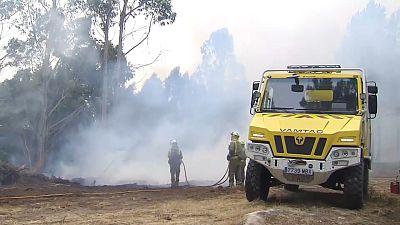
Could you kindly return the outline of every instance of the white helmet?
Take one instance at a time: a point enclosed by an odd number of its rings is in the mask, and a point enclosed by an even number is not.
[[[170,141],[171,146],[177,145],[177,141],[178,140],[174,139]]]
[[[239,137],[239,133],[237,131],[233,131],[232,133],[231,131],[231,136],[234,136]]]

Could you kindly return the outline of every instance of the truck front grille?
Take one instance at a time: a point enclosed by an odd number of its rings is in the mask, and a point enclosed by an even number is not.
[[[297,140],[296,142],[296,137],[292,136],[283,136],[284,140],[284,144],[282,141],[282,137],[278,135],[275,135],[274,138],[277,153],[285,153],[292,154],[307,155],[311,155],[313,151],[313,148],[315,148],[314,155],[317,156],[321,156],[325,147],[325,146],[327,139],[325,138],[305,137],[301,144],[299,144]],[[283,149],[285,145],[286,149]],[[316,140],[318,142],[315,144]]]
[[[295,137],[291,136],[284,136],[285,140],[286,148],[287,152],[291,154],[295,154],[310,155],[312,151],[312,149],[316,139],[315,137],[306,137],[303,144],[301,145],[297,145],[295,142]]]

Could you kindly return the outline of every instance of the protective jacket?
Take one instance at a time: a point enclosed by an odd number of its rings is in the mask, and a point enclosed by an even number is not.
[[[174,147],[170,149],[168,153],[168,163],[171,165],[180,165],[182,161],[183,157],[182,152],[176,147]]]
[[[244,144],[245,143],[238,140],[234,140],[232,141],[231,141],[228,148],[229,152],[228,156],[228,160],[235,158],[236,159],[245,160],[246,158]]]

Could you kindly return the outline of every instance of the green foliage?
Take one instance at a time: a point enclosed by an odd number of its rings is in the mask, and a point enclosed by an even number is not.
[[[10,37],[6,46],[2,46],[6,51],[7,65],[17,69],[16,75],[0,84],[0,161],[10,160],[16,163],[23,163],[33,167],[42,153],[52,155],[57,154],[65,143],[69,134],[76,132],[81,126],[88,126],[99,121],[102,95],[104,40],[98,40],[99,36],[93,31],[107,29],[106,22],[109,18],[108,28],[117,25],[116,18],[120,15],[119,0],[71,0],[65,1],[43,0],[38,1],[22,0],[2,0],[0,4],[0,22],[7,20],[20,32]],[[127,1],[129,17],[134,18],[139,15],[152,22],[162,25],[173,23],[175,19],[176,13],[172,11],[171,0],[146,1]],[[112,79],[112,93],[121,92],[133,95],[130,91],[125,89],[124,84],[134,76],[134,70],[123,54],[120,67],[121,75]],[[109,74],[114,74],[117,57],[117,46],[110,42],[108,52],[108,65]],[[40,143],[44,139],[44,149],[40,149]],[[108,105],[113,106],[115,99],[111,99]],[[41,140],[42,132],[45,138]]]
[[[77,12],[83,12],[87,16],[93,18],[95,25],[97,22],[102,30],[106,29],[106,25],[107,15],[110,19],[110,28],[115,24],[114,19],[118,14],[118,7],[119,1],[115,0],[72,0],[68,3],[72,9]]]
[[[38,92],[37,90],[39,83],[37,79],[35,79],[29,71],[19,71],[14,78],[3,82],[0,86],[0,99],[3,99],[0,103],[0,119],[1,123],[0,132],[1,139],[0,144],[0,149],[3,160],[7,158],[11,155],[15,157],[21,156],[26,153],[25,143],[24,139],[27,140],[33,134],[37,119],[36,115],[39,110],[38,100],[35,96]]]
[[[0,21],[3,21],[8,19],[13,15],[14,15],[17,9],[20,5],[20,1],[16,0],[3,0],[1,1],[0,2]]]
[[[0,98],[5,100],[0,102],[0,120],[2,124],[1,130],[0,149],[2,158],[6,158],[12,155],[15,161],[32,165],[38,157],[37,146],[39,140],[38,133],[41,128],[40,123],[41,113],[45,111],[46,119],[46,149],[51,149],[59,147],[64,136],[80,123],[81,118],[85,118],[87,122],[94,121],[87,118],[94,118],[95,112],[92,108],[96,106],[100,84],[98,68],[99,61],[93,56],[99,55],[99,48],[88,31],[89,27],[85,24],[85,20],[77,20],[73,31],[66,28],[64,15],[59,9],[51,8],[46,11],[35,5],[31,5],[27,2],[27,11],[31,10],[30,16],[33,20],[26,18],[18,18],[18,27],[22,33],[28,34],[26,39],[14,38],[10,39],[7,50],[9,65],[19,68],[18,72],[13,78],[2,83],[0,87]],[[43,108],[44,95],[48,106]],[[47,65],[53,66],[51,70],[43,69]],[[47,88],[43,90],[43,82],[48,82]],[[51,76],[44,74],[50,72]]]
[[[175,20],[176,16],[176,14],[172,9],[172,7],[171,0],[140,0],[138,4],[138,6],[132,5],[134,6],[130,6],[129,10],[133,10],[136,11],[134,15],[144,15],[146,19],[150,17],[154,18],[153,19],[153,23],[158,23],[163,26],[164,25],[172,24]]]
[[[13,22],[15,26],[23,35],[16,35],[16,37],[11,38],[6,48],[9,60],[9,65],[23,69],[27,69],[36,70],[40,69],[47,54],[50,54],[55,57],[60,57],[64,51],[65,52],[68,47],[68,43],[67,32],[65,26],[65,17],[63,12],[57,8],[53,8],[48,4],[45,3],[48,1],[42,1],[42,4],[38,4],[33,1],[20,1],[21,6],[24,6],[18,12]]]

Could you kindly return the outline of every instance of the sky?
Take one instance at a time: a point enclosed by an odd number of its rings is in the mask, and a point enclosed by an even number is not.
[[[200,47],[211,33],[221,28],[228,28],[234,39],[235,54],[238,59],[239,63],[243,64],[246,70],[246,76],[251,80],[258,79],[266,68],[278,68],[285,67],[290,64],[335,64],[335,55],[341,44],[352,16],[365,8],[369,0],[282,0],[278,1],[268,0],[253,0],[249,1],[227,0],[206,0],[200,1],[172,0],[173,8],[178,15],[173,25],[161,27],[154,27],[150,38],[146,44],[128,58],[133,64],[150,62],[161,52],[161,57],[152,65],[138,70],[135,80],[139,88],[146,79],[156,72],[162,79],[168,75],[170,70],[176,66],[180,66],[182,71],[192,73],[201,61]],[[385,7],[389,15],[400,8],[400,0],[378,0]],[[353,67],[358,65],[343,65]]]
[[[258,79],[266,68],[276,68],[285,67],[290,64],[318,64],[335,63],[335,54],[340,45],[352,16],[365,8],[369,0],[279,0],[252,0],[248,1],[230,0],[204,0],[200,1],[188,0],[172,0],[173,9],[177,14],[175,23],[167,26],[153,26],[149,40],[138,49],[128,55],[128,59],[133,65],[149,63],[155,59],[160,52],[162,54],[155,63],[149,66],[139,69],[134,80],[139,88],[153,73],[157,73],[161,78],[166,78],[171,70],[178,65],[182,71],[192,73],[201,61],[200,47],[213,31],[223,28],[227,28],[234,38],[235,53],[238,60],[246,69],[246,76],[251,80]],[[375,0],[385,7],[389,15],[400,8],[400,0]],[[11,67],[0,73],[0,80],[11,77],[14,71]],[[3,38],[0,43],[6,42],[8,38]],[[127,42],[126,47],[132,46],[134,44]]]

